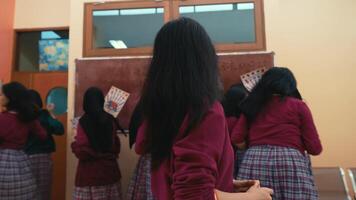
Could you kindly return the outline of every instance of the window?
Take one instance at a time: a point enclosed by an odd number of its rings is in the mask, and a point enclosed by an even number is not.
[[[60,28],[53,30],[16,30],[16,50],[14,67],[15,71],[26,72],[51,71],[67,71],[68,67],[68,44],[69,32],[67,28]]]
[[[164,12],[164,8],[143,8],[139,9],[124,9],[101,11],[93,11],[93,42],[94,48],[110,48],[121,49],[143,47],[149,47],[153,45],[153,41],[157,31],[164,23],[163,16]],[[131,25],[135,23],[135,27]]]
[[[212,39],[216,44],[223,43],[230,43],[234,44],[243,43],[251,43],[255,42],[254,3],[236,3],[234,4],[230,3],[228,4],[197,5],[191,6],[180,6],[179,9],[180,16],[188,17],[194,19],[204,26]]]
[[[182,16],[191,18],[196,20],[203,25],[212,39],[218,52],[245,51],[265,50],[264,16],[263,15],[263,0],[167,0],[163,1],[115,2],[99,4],[90,3],[86,4],[85,11],[84,51],[83,52],[84,56],[102,56],[125,55],[146,55],[151,53],[155,35],[164,23]]]
[[[180,16],[188,17],[196,20],[205,28],[215,45],[218,52],[245,51],[265,50],[265,38],[264,25],[263,4],[263,0],[186,0],[184,1],[174,1],[173,5],[176,11],[173,17],[177,18]]]
[[[161,2],[159,1],[145,1],[139,2],[120,2],[97,4],[88,3],[85,7],[85,22],[84,45],[84,56],[104,56],[119,55],[142,54],[149,54],[151,51],[155,36],[162,25],[169,20],[168,11],[168,1]]]

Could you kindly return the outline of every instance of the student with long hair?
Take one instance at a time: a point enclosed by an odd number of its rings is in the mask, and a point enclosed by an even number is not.
[[[28,200],[37,199],[36,189],[36,182],[32,173],[29,160],[23,149],[30,134],[34,134],[41,140],[46,139],[46,132],[41,126],[38,120],[38,110],[30,100],[30,96],[28,90],[21,83],[14,82],[3,85],[0,94],[0,103],[5,109],[0,115],[0,200]]]
[[[287,68],[275,67],[265,73],[262,78],[241,106],[243,113],[239,120],[238,125],[234,129],[232,135],[232,141],[239,146],[244,146],[243,143],[247,142],[249,147],[246,153],[237,177],[243,179],[253,179],[258,178],[262,186],[272,188],[274,191],[273,199],[280,200],[310,200],[317,199],[318,197],[306,152],[312,155],[319,155],[323,149],[310,111],[297,89],[297,83],[291,71]]]
[[[151,186],[151,159],[149,154],[144,154],[139,157],[136,167],[132,176],[128,188],[126,200],[154,200],[152,193]],[[135,108],[131,117],[129,126],[130,142],[130,149],[136,141],[137,133],[140,126],[143,122],[142,106],[139,103]]]
[[[135,149],[138,154],[150,154],[152,161],[151,177],[152,191],[155,199],[160,200],[195,200],[200,199],[209,200],[218,199],[222,200],[233,199],[270,199],[271,190],[264,188],[259,188],[257,184],[249,188],[246,193],[234,193],[233,176],[233,163],[234,157],[223,109],[218,100],[221,92],[220,87],[217,63],[217,56],[213,45],[208,35],[202,26],[194,20],[187,18],[182,18],[166,23],[157,34],[154,44],[153,57],[149,68],[140,102],[142,106],[144,121],[140,128],[137,136]]]
[[[47,139],[43,141],[33,134],[29,136],[26,144],[24,150],[27,155],[28,155],[31,162],[31,167],[36,180],[37,186],[38,196],[38,200],[46,200],[51,199],[52,176],[53,170],[53,163],[51,155],[56,149],[55,143],[53,135],[64,135],[64,127],[61,122],[57,120],[52,112],[54,108],[53,105],[47,105],[48,109],[43,109],[43,103],[40,95],[37,91],[33,90],[28,90],[32,101],[39,110],[39,115],[38,119],[42,127],[46,129],[47,135]]]
[[[120,142],[116,132],[120,128],[114,118],[104,111],[104,96],[101,90],[92,86],[85,92],[83,100],[83,109],[85,113],[79,120],[75,140],[72,144],[72,150],[79,160],[75,181],[75,188],[73,196],[73,200],[92,200],[96,199],[105,200],[122,200],[121,187],[121,173],[117,161],[118,155],[120,151]]]
[[[222,105],[224,109],[225,115],[230,136],[234,127],[238,124],[238,120],[241,114],[240,103],[247,97],[248,93],[244,86],[240,83],[241,84],[236,84],[230,87],[229,89],[224,96],[223,100],[222,101]],[[238,147],[234,146],[235,154],[234,173],[234,177],[236,177],[240,165],[243,159],[244,153],[245,153],[245,149],[239,149]]]

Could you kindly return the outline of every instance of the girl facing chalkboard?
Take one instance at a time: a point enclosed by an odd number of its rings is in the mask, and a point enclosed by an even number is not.
[[[273,199],[280,200],[286,199],[301,200],[316,200],[318,197],[310,167],[309,159],[306,152],[312,155],[319,155],[323,149],[310,111],[308,107],[301,97],[297,89],[297,83],[291,71],[287,68],[273,67],[264,74],[259,82],[241,105],[243,113],[239,120],[238,125],[234,127],[232,134],[232,141],[238,146],[244,146],[243,143],[247,142],[249,147],[239,170],[238,178],[243,179],[250,179],[259,178],[262,186],[269,187],[274,190],[274,194]]]
[[[120,151],[120,141],[116,134],[116,132],[119,128],[116,121],[112,116],[105,112],[103,108],[104,104],[104,96],[101,90],[92,86],[85,93],[83,101],[83,109],[85,113],[79,120],[79,123],[77,127],[77,133],[71,147],[73,152],[79,160],[75,181],[75,188],[73,196],[73,200],[90,200],[94,199],[109,200],[122,200],[121,187],[121,173],[117,161],[118,155]]]
[[[151,187],[154,198],[158,200],[195,200],[199,199],[210,200],[244,199],[266,200],[271,199],[272,190],[265,188],[260,188],[257,181],[247,181],[243,183],[247,188],[247,193],[233,193],[235,189],[243,189],[240,187],[234,188],[233,179],[233,163],[234,157],[223,109],[219,101],[220,89],[217,62],[217,56],[213,45],[208,35],[202,26],[194,20],[187,18],[182,18],[168,22],[162,27],[155,38],[153,57],[149,68],[141,99],[144,121],[138,132],[135,148],[136,152],[141,155],[150,154],[152,163],[151,176]]]

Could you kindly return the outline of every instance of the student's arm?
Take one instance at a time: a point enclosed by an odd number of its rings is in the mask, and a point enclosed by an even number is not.
[[[65,131],[64,128],[63,124],[58,120],[54,118],[50,115],[48,115],[47,118],[48,127],[47,128],[49,132],[49,134],[59,135],[63,135]]]
[[[79,160],[86,160],[105,159],[117,159],[115,158],[118,157],[111,153],[98,153],[93,150],[90,146],[80,145],[79,145],[75,142],[74,141],[71,145],[72,151]]]
[[[0,144],[3,142],[5,134],[3,127],[7,126],[6,125],[3,114],[1,112],[0,115]]]
[[[173,199],[178,200],[247,200],[271,200],[272,190],[267,188],[259,188],[259,181],[253,182],[257,184],[244,193],[229,193],[220,191],[215,189],[216,179],[218,175],[218,164],[222,154],[225,140],[228,135],[225,131],[226,129],[225,118],[223,114],[212,111],[207,113],[202,122],[185,137],[176,142],[173,146],[172,164],[173,170],[173,181],[171,186],[173,193]]]
[[[248,133],[248,125],[247,118],[242,113],[237,123],[233,128],[231,135],[231,139],[232,143],[238,147],[239,149],[243,149],[246,147],[245,144],[245,139]]]
[[[121,131],[118,133],[123,134],[126,136],[127,133],[125,131],[122,127],[119,121],[119,120],[118,116],[117,118],[114,118],[115,130],[117,131]]]
[[[316,128],[313,119],[312,115],[309,109],[305,103],[303,103],[305,102],[301,103],[298,110],[299,110],[300,117],[301,121],[301,136],[307,152],[312,155],[319,155],[322,151],[322,145]]]
[[[144,148],[145,142],[145,132],[147,128],[147,123],[145,120],[138,129],[137,134],[137,135],[135,143],[135,152],[139,155],[143,155],[145,152],[145,146]]]
[[[214,200],[214,192],[216,180],[218,173],[218,168],[217,163],[219,162],[223,146],[224,148],[224,141],[227,134],[225,133],[226,127],[224,115],[213,111],[209,111],[201,122],[184,138],[176,142],[173,146],[172,164],[174,169],[173,176],[172,190],[175,200],[196,200],[200,199],[209,200]]]
[[[77,130],[77,135],[75,136],[75,140],[71,145],[72,151],[79,160],[92,160],[102,158],[116,158],[116,156],[111,153],[99,153],[95,151],[91,148],[88,140],[85,134],[83,129],[82,129],[79,124]]]
[[[29,131],[34,134],[41,140],[45,140],[47,137],[47,133],[46,131],[42,126],[39,121],[40,120],[35,120],[32,122],[30,122],[29,127]]]

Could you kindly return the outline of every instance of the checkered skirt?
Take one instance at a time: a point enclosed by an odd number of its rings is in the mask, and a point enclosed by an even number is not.
[[[26,154],[22,151],[6,149],[0,149],[0,200],[36,200],[36,183],[31,170],[29,160]]]
[[[151,159],[150,155],[144,155],[140,157],[133,175],[130,182],[128,189],[127,196],[126,200],[154,200],[152,193],[151,186]]]
[[[246,150],[241,150],[237,149],[235,152],[235,156],[234,169],[234,177],[236,177],[238,173],[240,167],[244,157]]]
[[[114,184],[102,186],[95,186],[79,187],[75,187],[73,195],[73,200],[123,200],[121,190],[121,183],[120,181]]]
[[[272,188],[274,191],[273,200],[317,200],[318,196],[313,177],[311,172],[309,159],[307,155],[303,155],[297,150],[292,148],[273,146],[265,145],[267,146],[254,146],[247,150],[238,173],[238,179],[247,179],[260,180],[262,186]]]
[[[38,198],[38,200],[47,200],[51,199],[52,174],[53,164],[51,157],[51,154],[33,154],[35,155],[30,155],[29,158],[31,164],[31,168],[37,184]]]

